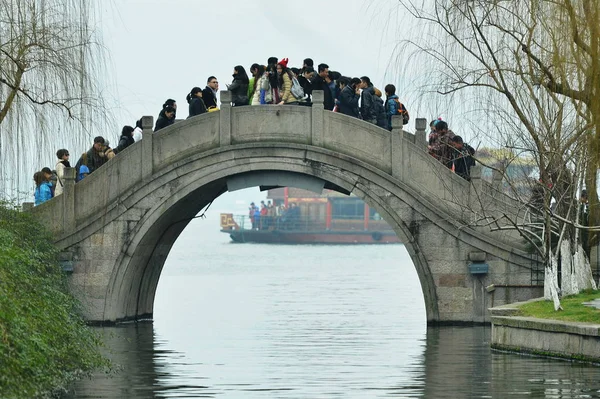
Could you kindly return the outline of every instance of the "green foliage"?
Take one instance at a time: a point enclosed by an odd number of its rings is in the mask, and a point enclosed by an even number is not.
[[[519,315],[523,316],[547,319],[600,324],[600,310],[596,308],[583,305],[583,303],[588,302],[600,298],[600,290],[587,290],[582,293],[575,295],[563,297],[560,302],[564,310],[554,311],[553,301],[539,301],[527,303],[521,306]]]
[[[5,204],[0,204],[0,398],[20,398],[43,397],[66,386],[69,382],[95,369],[108,366],[108,361],[99,354],[100,340],[84,323],[79,315],[77,301],[68,293],[66,278],[58,263],[57,252],[48,234],[30,215],[16,211]]]

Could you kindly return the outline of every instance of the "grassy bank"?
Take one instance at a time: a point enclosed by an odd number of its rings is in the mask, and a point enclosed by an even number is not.
[[[78,304],[68,292],[66,278],[57,261],[57,251],[51,242],[50,237],[32,217],[0,203],[0,398],[24,398],[43,397],[64,387],[71,381],[95,369],[108,366],[107,362],[99,353],[100,342],[78,315]]]
[[[527,303],[519,307],[520,313],[519,315],[523,316],[557,320],[579,322],[600,324],[600,310],[595,308],[583,305],[583,303],[588,302],[600,298],[600,290],[589,290],[577,295],[569,296],[561,298],[561,303],[563,310],[555,311],[552,301],[539,301]]]

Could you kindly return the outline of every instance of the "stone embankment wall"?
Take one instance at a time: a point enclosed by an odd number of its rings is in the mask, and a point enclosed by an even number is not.
[[[600,363],[600,324],[595,324],[571,322],[515,316],[517,311],[516,304],[490,309],[492,315],[491,319],[492,325],[491,348],[499,350],[504,350],[566,359]]]

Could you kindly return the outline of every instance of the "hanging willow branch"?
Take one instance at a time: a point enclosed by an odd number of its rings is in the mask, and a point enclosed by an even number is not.
[[[22,201],[31,199],[31,178],[34,172],[45,166],[53,168],[56,162],[55,153],[59,148],[66,148],[75,154],[81,153],[88,147],[92,137],[107,129],[109,118],[106,111],[102,82],[106,82],[105,55],[101,39],[96,31],[96,2],[92,0],[0,0],[0,198]]]

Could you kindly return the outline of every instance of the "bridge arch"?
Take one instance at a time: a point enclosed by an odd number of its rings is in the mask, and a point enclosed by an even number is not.
[[[472,226],[471,222],[477,215],[477,205],[506,213],[515,211],[516,205],[477,178],[471,184],[453,174],[425,152],[425,120],[417,120],[417,133],[403,132],[400,119],[395,118],[392,133],[354,118],[325,111],[319,106],[323,93],[314,92],[315,105],[311,108],[294,106],[231,107],[227,105],[229,92],[222,92],[222,111],[203,115],[175,124],[155,134],[151,132],[151,118],[144,118],[144,140],[131,146],[77,185],[66,180],[64,194],[34,209],[34,213],[55,233],[57,246],[73,261],[74,271],[71,279],[73,290],[82,300],[88,321],[110,322],[151,316],[155,292],[165,260],[175,240],[196,213],[228,189],[228,180],[250,175],[269,183],[274,171],[289,177],[304,176],[325,181],[341,190],[354,193],[379,212],[404,242],[416,268],[424,295],[428,321],[453,321],[482,322],[488,319],[487,309],[493,300],[497,304],[514,300],[515,287],[524,287],[530,282],[531,260],[509,233],[494,233]],[[489,274],[476,276],[469,274],[467,264],[473,252],[482,255],[490,265]],[[506,286],[503,295],[486,293],[485,286]],[[520,289],[518,299],[539,295],[535,288],[526,292]]]
[[[227,190],[227,179],[234,176],[253,174],[259,176],[264,175],[264,184],[270,184],[268,174],[274,171],[290,172],[289,184],[283,181],[284,185],[293,185],[292,173],[316,177],[355,194],[379,212],[393,228],[408,249],[420,279],[426,306],[428,320],[439,320],[434,281],[427,260],[422,254],[417,241],[410,230],[411,221],[403,220],[392,207],[392,196],[397,202],[410,195],[404,192],[392,194],[389,190],[385,176],[364,165],[350,165],[334,153],[319,150],[320,165],[306,161],[306,149],[292,146],[278,147],[270,145],[268,149],[277,153],[286,152],[286,158],[254,155],[260,147],[253,146],[233,149],[209,157],[182,162],[156,181],[148,184],[143,190],[150,192],[176,181],[175,187],[159,201],[149,195],[152,205],[129,234],[129,238],[118,257],[108,285],[107,298],[111,298],[105,306],[103,318],[110,320],[148,316],[152,314],[154,296],[163,265],[173,244],[190,220],[211,201]],[[242,164],[231,161],[222,161],[223,157],[247,160]],[[204,167],[207,161],[216,166],[208,170]],[[369,182],[368,186],[361,186],[360,180]],[[354,172],[348,172],[351,166]]]

